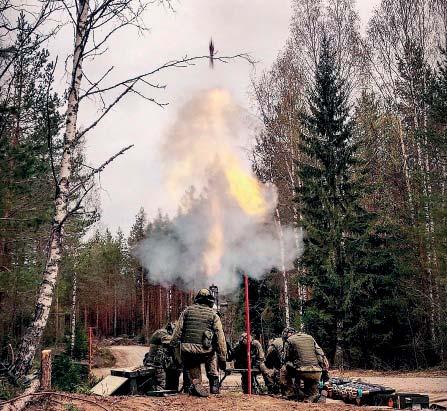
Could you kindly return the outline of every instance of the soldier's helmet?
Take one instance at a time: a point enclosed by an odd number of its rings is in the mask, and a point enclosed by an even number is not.
[[[285,341],[292,335],[297,333],[297,330],[293,327],[287,327],[283,330],[282,335],[282,339]]]
[[[204,288],[200,290],[199,290],[194,300],[195,303],[204,304],[210,306],[208,307],[213,307],[215,301],[214,297],[209,290],[209,289]]]
[[[174,322],[170,322],[166,325],[166,329],[168,333],[168,334],[172,335],[174,332],[176,325],[176,323]]]

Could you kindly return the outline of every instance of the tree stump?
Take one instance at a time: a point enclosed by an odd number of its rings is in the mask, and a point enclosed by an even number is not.
[[[40,388],[45,391],[46,390],[50,390],[51,388],[51,381],[52,365],[51,350],[43,350],[41,354],[41,369]]]

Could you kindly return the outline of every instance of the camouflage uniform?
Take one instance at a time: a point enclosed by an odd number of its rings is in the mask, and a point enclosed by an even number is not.
[[[146,353],[143,364],[146,366],[150,366],[155,368],[155,375],[154,390],[178,390],[179,380],[179,373],[175,365],[173,351],[170,344],[174,327],[172,324],[168,324],[166,327],[155,331],[150,338],[150,348],[148,353]]]
[[[214,300],[208,289],[201,289],[195,299],[195,303],[184,310],[179,319],[171,344],[175,347],[176,357],[178,361],[183,363],[184,369],[184,378],[185,392],[189,387],[189,392],[194,395],[203,396],[208,396],[202,385],[201,364],[204,363],[210,386],[210,392],[214,394],[219,392],[218,363],[221,368],[225,368],[227,351],[225,338],[220,318],[212,308]]]
[[[265,364],[269,371],[271,378],[271,384],[267,386],[269,393],[275,394],[279,393],[280,383],[280,374],[281,364],[283,353],[284,342],[282,338],[278,337],[269,341],[269,343],[266,354]]]
[[[263,348],[259,341],[255,339],[251,339],[251,367],[260,370],[267,386],[271,386],[271,375],[265,364],[265,356]],[[238,342],[234,348],[229,359],[230,360],[234,360],[234,364],[235,368],[243,369],[247,369],[247,334],[243,333],[240,337]],[[241,383],[243,392],[248,393],[248,372],[241,372]],[[255,376],[252,372],[252,387]]]
[[[299,332],[287,338],[284,347],[284,365],[282,366],[280,375],[281,383],[285,388],[285,395],[289,398],[296,398],[310,402],[316,402],[319,396],[318,387],[323,368],[326,368],[328,364],[324,353],[312,336]],[[301,381],[303,384],[303,391],[300,390]]]

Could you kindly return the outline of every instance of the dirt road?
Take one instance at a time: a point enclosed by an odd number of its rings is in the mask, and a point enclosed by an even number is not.
[[[408,376],[406,374],[390,375],[381,375],[377,372],[372,372],[362,371],[356,374],[355,370],[345,376],[361,378],[363,381],[388,386],[400,392],[411,392],[428,394],[430,398],[430,403],[437,403],[447,407],[447,375],[440,372],[434,376],[421,373],[413,373]],[[145,354],[149,348],[141,346],[112,346],[108,347],[116,359],[116,364],[113,368],[131,368],[141,365]],[[224,383],[224,388],[236,387],[240,384],[238,376],[229,376]],[[96,376],[102,376],[107,375],[111,372],[109,368],[102,368],[92,370]],[[228,404],[226,409],[232,409]]]
[[[111,352],[115,358],[116,362],[113,368],[116,369],[125,369],[137,367],[142,365],[145,353],[148,351],[148,347],[136,345],[130,345],[128,346],[111,346],[107,347]],[[110,368],[94,368],[92,371],[96,377],[103,377],[110,374]]]

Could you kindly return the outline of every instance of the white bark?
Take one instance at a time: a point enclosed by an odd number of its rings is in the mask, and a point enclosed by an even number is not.
[[[46,326],[51,307],[62,254],[63,226],[68,214],[69,192],[69,184],[72,174],[72,158],[74,145],[76,138],[79,93],[82,77],[83,50],[88,12],[88,0],[81,0],[76,33],[72,72],[67,106],[63,152],[60,167],[60,177],[57,188],[57,193],[54,201],[55,213],[51,230],[48,253],[42,281],[39,291],[33,320],[22,339],[16,362],[12,367],[12,372],[18,377],[25,375],[30,369],[45,328]]]
[[[287,274],[285,266],[285,257],[284,240],[283,231],[282,227],[281,220],[278,208],[276,208],[277,226],[280,247],[281,263],[281,269],[283,278],[284,290],[285,319],[285,323],[286,327],[290,327],[290,310],[289,295]]]
[[[117,335],[117,299],[116,288],[116,284],[114,287],[114,304],[113,323],[113,334],[115,338]]]
[[[410,172],[408,164],[408,156],[406,144],[404,140],[403,135],[402,125],[400,120],[398,120],[398,132],[401,149],[403,162],[403,169],[405,178],[405,182],[407,190],[408,199],[410,210],[411,219],[414,220],[414,210],[413,199],[411,190],[410,177]]]
[[[12,402],[5,405],[2,409],[2,411],[17,411],[25,409],[30,401],[33,399],[32,394],[38,390],[40,385],[40,381],[36,374],[34,375],[29,386],[18,399]]]
[[[71,312],[71,339],[70,350],[72,357],[73,355],[74,347],[75,343],[76,331],[76,310],[77,288],[77,276],[75,272],[73,275],[72,303]]]

